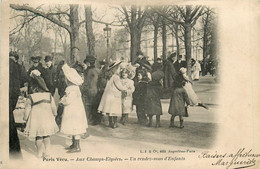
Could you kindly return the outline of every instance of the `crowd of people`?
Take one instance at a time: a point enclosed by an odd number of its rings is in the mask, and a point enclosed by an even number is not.
[[[58,132],[72,136],[72,145],[66,148],[68,153],[81,152],[80,139],[86,139],[89,135],[88,126],[100,124],[104,116],[108,114],[108,126],[114,129],[118,127],[118,121],[123,125],[127,125],[128,114],[133,112],[135,107],[138,123],[151,128],[154,115],[156,118],[155,128],[161,127],[160,122],[160,117],[162,114],[161,98],[171,98],[168,113],[172,115],[170,121],[170,128],[176,127],[183,128],[183,117],[188,117],[187,106],[192,105],[198,105],[207,108],[198,98],[192,87],[192,80],[197,80],[199,79],[199,73],[200,69],[196,60],[192,65],[192,79],[187,76],[186,68],[187,64],[182,60],[182,56],[175,53],[170,54],[165,62],[159,57],[152,66],[146,58],[141,52],[137,53],[137,60],[132,64],[123,60],[114,62],[109,64],[104,61],[100,62],[101,68],[96,67],[96,58],[93,56],[87,56],[83,63],[77,62],[70,67],[64,61],[60,61],[56,68],[53,64],[53,58],[50,56],[44,56],[45,67],[40,63],[41,57],[37,56],[31,57],[32,67],[26,72],[25,68],[18,63],[19,55],[15,52],[9,52],[10,68],[9,111],[10,121],[9,123],[10,157],[21,158],[20,146],[14,119],[13,112],[16,106],[18,98],[21,93],[26,93],[26,98],[24,116],[26,123],[24,134],[35,139],[38,157],[48,157],[49,153],[50,140],[50,136]],[[60,98],[57,106],[54,101],[54,96],[56,89]],[[174,125],[174,118],[179,115],[180,125]]]

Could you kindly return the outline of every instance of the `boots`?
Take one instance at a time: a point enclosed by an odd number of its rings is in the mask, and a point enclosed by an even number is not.
[[[183,123],[183,119],[180,119],[180,128],[184,128]]]
[[[150,127],[152,126],[152,116],[149,116],[149,123],[145,126]]]
[[[156,126],[154,127],[158,128],[161,127],[160,122],[160,115],[156,115]]]
[[[176,117],[172,116],[171,115],[170,124],[169,128],[171,128],[178,127],[174,125],[174,118]]]
[[[80,143],[79,145],[80,140],[75,140],[75,142],[74,140],[75,144],[73,148],[67,151],[67,153],[74,153],[81,152]]]
[[[72,145],[69,145],[71,146],[64,148],[67,150],[73,149],[75,146],[75,136],[72,136]]]
[[[127,114],[122,114],[122,116],[120,120],[120,123],[123,125],[125,125]]]
[[[113,119],[113,117],[111,116],[109,116],[109,127],[114,128]]]
[[[113,128],[117,128],[118,127],[117,124],[117,116],[114,116],[113,119]]]

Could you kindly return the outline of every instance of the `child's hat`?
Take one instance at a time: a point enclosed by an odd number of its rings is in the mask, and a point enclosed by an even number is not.
[[[152,80],[160,80],[164,77],[164,73],[160,70],[156,70],[158,71],[153,72],[151,76],[152,76]]]
[[[33,79],[33,84],[36,85],[42,89],[47,92],[49,91],[45,82],[43,78],[40,76],[42,74],[36,69],[32,71],[30,75],[34,80]]]
[[[70,68],[67,64],[64,64],[62,68],[63,71],[65,76],[68,80],[76,85],[81,85],[83,83],[83,79],[81,77],[74,68]]]

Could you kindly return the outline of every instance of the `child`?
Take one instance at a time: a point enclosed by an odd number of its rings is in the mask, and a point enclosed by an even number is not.
[[[185,85],[183,87],[186,91],[188,95],[190,102],[191,105],[196,105],[206,108],[204,109],[208,109],[208,107],[207,106],[203,104],[194,91],[192,87],[192,85],[189,79],[189,78],[186,73],[186,68],[181,68],[180,71],[185,82]]]
[[[29,99],[27,99],[25,107],[25,114],[24,119],[27,123],[24,133],[30,137],[35,137],[35,139],[37,150],[37,155],[40,159],[40,157],[48,157],[49,155],[50,139],[50,135],[55,134],[59,130],[57,125],[55,121],[55,116],[57,115],[55,102],[51,94],[48,90],[46,85],[42,77],[40,77],[40,73],[38,70],[34,70],[31,72],[32,82],[32,91],[33,93],[29,95]]]
[[[129,89],[125,90],[127,91],[122,93],[122,116],[120,120],[120,121],[124,126],[125,124],[125,122],[129,112],[130,113],[131,113],[133,109],[132,104],[132,93],[133,93],[135,89],[134,85],[134,81],[130,79],[129,78],[129,70],[125,69],[124,68],[121,72],[121,79],[122,85],[128,88]]]
[[[129,89],[125,86],[123,86],[120,77],[120,66],[121,62],[114,62],[114,63],[110,65],[109,70],[112,76],[107,83],[102,97],[98,108],[98,111],[105,113],[107,113],[109,116],[109,127],[114,128],[118,127],[117,126],[117,116],[121,115],[122,113],[122,107],[121,92],[126,92],[127,89]]]
[[[146,125],[147,121],[147,117],[145,113],[145,105],[146,91],[148,80],[147,74],[145,70],[137,70],[137,83],[135,87],[135,90],[133,94],[133,105],[136,105],[136,110],[138,121],[138,123],[142,125]]]
[[[72,153],[81,152],[80,143],[80,135],[85,133],[88,126],[83,103],[82,101],[81,94],[79,87],[83,82],[82,78],[80,76],[75,69],[71,68],[66,64],[62,67],[65,77],[65,81],[67,85],[67,87],[65,91],[65,94],[61,99],[60,103],[63,104],[64,108],[60,132],[64,133],[65,134],[72,135],[72,145],[66,148],[68,150],[67,153]]]
[[[185,116],[185,103],[186,101],[187,105],[190,105],[190,103],[187,92],[186,91],[183,87],[184,82],[182,76],[180,75],[178,75],[176,79],[176,87],[173,92],[171,96],[171,99],[169,108],[168,113],[172,115],[170,121],[170,126],[171,128],[176,127],[174,124],[174,120],[175,116],[179,116],[180,122],[180,128],[183,128],[183,116]]]
[[[146,110],[145,108],[146,113],[149,118],[149,122],[147,125],[147,127],[151,127],[152,125],[152,119],[153,115],[156,115],[156,124],[155,126],[156,128],[161,127],[160,124],[160,115],[162,115],[162,107],[160,99],[161,99],[163,94],[163,90],[161,80],[163,79],[164,75],[164,73],[160,70],[158,70],[151,74],[152,81],[149,82],[147,86],[147,91],[145,99]]]

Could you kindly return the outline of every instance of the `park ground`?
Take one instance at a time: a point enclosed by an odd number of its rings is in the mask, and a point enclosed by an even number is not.
[[[102,124],[94,126],[89,126],[90,137],[81,140],[81,153],[68,154],[64,148],[71,144],[71,137],[60,133],[51,136],[51,157],[61,157],[74,160],[78,157],[105,157],[109,155],[117,157],[118,156],[128,158],[130,154],[139,154],[141,157],[150,151],[157,153],[170,150],[190,150],[199,151],[211,148],[214,144],[215,139],[218,132],[218,124],[217,111],[218,105],[217,100],[219,84],[215,82],[213,77],[209,75],[200,78],[202,79],[193,83],[193,87],[198,96],[209,108],[208,110],[201,107],[190,107],[188,110],[190,116],[184,119],[184,129],[176,128],[169,128],[170,115],[167,113],[170,100],[166,99],[162,100],[163,115],[161,117],[161,126],[160,128],[140,126],[137,122],[137,120],[135,112],[129,114],[127,125],[121,125],[119,122],[119,127],[115,129],[108,128],[108,119],[106,115]],[[24,159],[37,159],[36,154],[36,149],[34,140],[24,136],[22,132],[18,130],[19,137],[23,156]],[[179,125],[179,120],[177,117],[174,122]],[[152,125],[155,126],[155,118]]]

